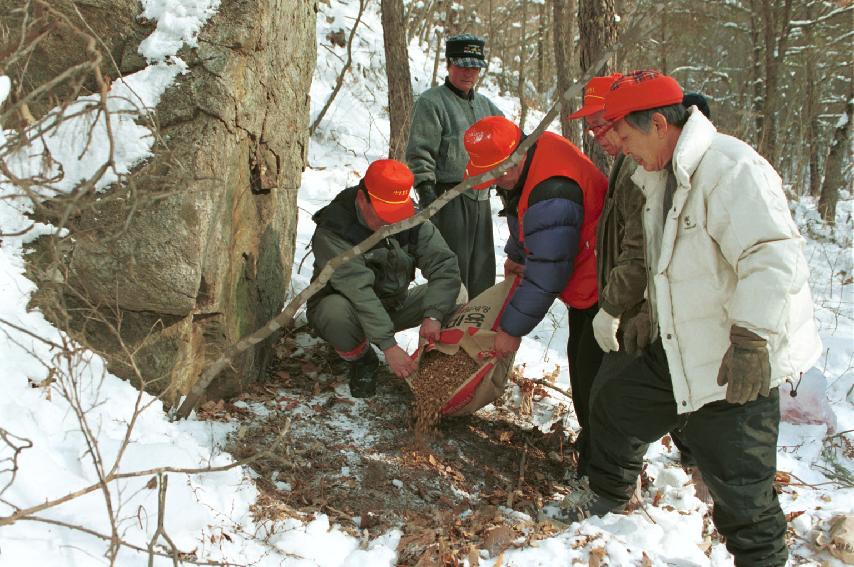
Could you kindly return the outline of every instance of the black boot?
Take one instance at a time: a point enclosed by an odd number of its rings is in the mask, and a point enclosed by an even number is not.
[[[350,393],[353,398],[367,398],[376,395],[376,373],[379,362],[377,356],[373,350],[369,345],[366,353],[360,358],[356,360],[348,362],[348,376]]]
[[[568,482],[572,490],[561,503],[561,512],[558,519],[567,523],[578,522],[593,516],[603,516],[609,513],[620,513],[624,511],[627,503],[613,500],[598,495],[589,488],[587,478],[583,476],[581,480]]]

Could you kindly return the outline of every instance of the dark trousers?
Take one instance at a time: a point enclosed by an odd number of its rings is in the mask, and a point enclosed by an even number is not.
[[[580,428],[575,444],[579,459],[578,468],[579,474],[585,474],[589,458],[590,442],[590,427],[589,423],[591,391],[605,353],[600,348],[594,337],[592,322],[598,310],[598,305],[585,309],[569,308],[568,319],[569,335],[567,347],[567,356],[573,404]]]
[[[709,489],[714,502],[713,520],[719,533],[726,538],[727,549],[734,555],[736,566],[783,566],[788,556],[784,538],[786,523],[773,486],[776,469],[776,448],[780,416],[778,389],[773,389],[769,396],[741,405],[721,401],[710,403],[689,414],[678,415],[665,353],[659,339],[639,357],[599,383],[592,397],[590,423],[592,440],[588,473],[591,488],[599,495],[621,502],[629,501],[648,445],[670,431],[677,430],[681,440],[689,449]]]
[[[468,293],[468,297],[472,299],[495,284],[496,266],[490,200],[476,201],[460,194],[448,203],[431,219],[452,251],[457,256],[462,282]]]
[[[357,312],[351,301],[342,295],[333,293],[326,296],[309,308],[307,312],[308,321],[320,337],[329,343],[339,353],[351,351],[363,342],[366,337],[359,321]],[[388,313],[396,331],[412,328],[421,324],[427,307],[424,302],[428,285],[423,284],[410,289],[404,302],[399,308]]]

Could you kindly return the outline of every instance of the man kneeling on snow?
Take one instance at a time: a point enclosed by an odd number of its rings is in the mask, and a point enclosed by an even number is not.
[[[616,81],[606,96],[604,118],[614,123],[624,151],[640,165],[631,178],[647,196],[643,216],[648,272],[647,292],[654,340],[638,358],[602,382],[591,403],[591,458],[587,472],[595,498],[574,516],[621,511],[632,494],[648,445],[675,428],[694,456],[714,501],[713,520],[738,566],[782,566],[787,562],[786,523],[773,486],[780,415],[778,384],[810,368],[822,350],[815,326],[802,239],[789,213],[780,178],[770,164],[745,143],[720,133],[700,111],[683,107],[683,91],[674,79],[652,71],[635,72]]]
[[[392,372],[403,379],[415,370],[416,364],[395,341],[394,332],[420,325],[420,335],[428,340],[438,341],[441,321],[453,310],[462,286],[456,258],[432,223],[427,222],[385,239],[371,249],[340,266],[333,274],[325,288],[309,299],[307,311],[308,321],[322,338],[328,342],[349,365],[348,377],[351,396],[359,398],[374,396],[376,389],[375,377],[379,361],[370,343],[381,349]],[[313,218],[317,227],[312,239],[314,258],[313,280],[332,258],[350,249],[384,226],[404,220],[415,213],[410,195],[414,177],[406,165],[394,160],[379,160],[372,163],[360,183],[339,193],[331,203],[316,213]],[[429,283],[410,288],[417,267]]]

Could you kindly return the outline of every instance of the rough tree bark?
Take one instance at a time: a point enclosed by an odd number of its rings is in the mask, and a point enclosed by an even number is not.
[[[520,101],[520,115],[519,126],[524,132],[528,108],[526,96],[526,63],[527,47],[525,39],[527,31],[527,0],[522,0],[521,37],[518,56],[519,57],[518,72],[517,95]]]
[[[552,0],[553,20],[553,31],[555,66],[557,71],[557,91],[555,96],[556,100],[564,94],[572,83],[571,72],[571,65],[574,55],[574,25],[576,9],[575,0]],[[561,130],[563,136],[578,145],[579,141],[578,130],[567,117],[573,109],[573,100],[564,100],[560,116]]]
[[[818,206],[818,210],[824,220],[830,222],[834,222],[837,203],[840,189],[847,186],[845,169],[849,161],[849,154],[851,142],[852,118],[852,111],[854,111],[854,80],[850,79],[845,113],[840,117],[840,121],[834,129],[833,138],[825,165],[825,174]]]
[[[404,24],[404,8],[402,0],[381,0],[382,20],[388,87],[389,115],[390,121],[389,158],[403,160],[407,138],[409,114],[413,103],[409,63]]]
[[[443,35],[440,30],[436,30],[436,40],[435,55],[433,65],[431,80],[431,87],[437,86],[438,82],[438,76],[439,64],[441,59],[443,39]]]
[[[614,0],[580,0],[578,6],[578,20],[580,40],[580,61],[581,69],[584,73],[598,57],[616,43],[616,29]],[[585,136],[583,150],[600,169],[607,175],[610,168],[610,160],[606,153],[596,144]],[[610,64],[607,64],[600,74],[610,74]]]
[[[537,73],[537,81],[536,86],[538,95],[542,95],[544,91],[544,81],[546,61],[546,51],[545,46],[547,35],[547,26],[546,5],[544,3],[539,5],[538,24],[537,59],[538,60]]]
[[[819,99],[821,95],[821,89],[816,78],[815,67],[817,63],[816,51],[814,40],[813,26],[807,26],[803,29],[807,47],[804,53],[804,82],[805,101],[806,111],[805,124],[808,155],[808,194],[814,197],[820,196],[821,176],[818,156],[819,152]],[[815,16],[815,4],[809,6],[808,19],[812,20]]]
[[[767,158],[773,166],[777,167],[778,163],[777,148],[777,117],[780,85],[779,74],[782,70],[788,44],[792,0],[784,0],[782,11],[778,19],[779,0],[762,0],[762,14],[764,22],[764,59],[765,81],[763,108],[763,124],[758,151]]]

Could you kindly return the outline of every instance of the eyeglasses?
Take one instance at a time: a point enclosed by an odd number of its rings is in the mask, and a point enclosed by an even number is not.
[[[613,122],[607,122],[594,126],[589,126],[587,133],[595,139],[600,139],[606,135],[613,127]]]

